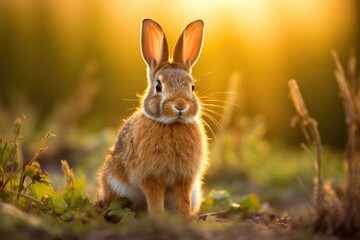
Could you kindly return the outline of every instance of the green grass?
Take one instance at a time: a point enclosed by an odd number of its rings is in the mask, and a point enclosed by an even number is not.
[[[50,132],[42,139],[29,158],[23,159],[21,145],[26,143],[26,138],[22,139],[20,131],[24,119],[18,119],[15,124],[13,138],[6,140],[2,139],[0,143],[1,182],[0,197],[2,203],[0,207],[0,219],[9,219],[5,226],[0,227],[0,234],[7,234],[18,239],[30,239],[28,232],[37,232],[46,239],[63,238],[81,238],[88,236],[104,237],[104,231],[122,237],[137,236],[141,238],[160,230],[162,236],[171,236],[179,239],[186,237],[191,238],[209,236],[214,237],[228,232],[228,229],[242,229],[247,219],[255,219],[260,216],[266,223],[274,221],[283,214],[278,209],[292,212],[300,197],[305,205],[310,208],[297,179],[301,179],[308,189],[312,189],[312,179],[314,175],[313,165],[304,151],[299,148],[290,148],[280,143],[269,142],[265,138],[265,123],[257,119],[250,121],[242,130],[243,134],[240,142],[235,130],[219,135],[216,141],[212,143],[211,165],[205,180],[205,194],[200,221],[189,221],[173,216],[167,216],[163,219],[153,219],[146,217],[135,217],[135,213],[131,212],[122,201],[116,201],[107,209],[101,209],[96,204],[96,191],[97,171],[109,146],[111,146],[116,131],[105,130],[76,140],[75,134],[67,144],[71,157],[83,160],[71,167],[66,160],[61,160],[61,169],[53,169],[48,175],[41,167],[41,163],[47,160],[47,144],[51,145],[51,136]],[[334,178],[335,184],[340,186],[342,181],[341,154],[325,148],[323,157],[326,161],[324,171]],[[34,215],[19,214],[15,211],[23,211]],[[25,231],[17,231],[20,225]],[[256,227],[252,234],[258,234]],[[292,224],[286,222],[287,229]],[[186,230],[188,235],[181,232]]]

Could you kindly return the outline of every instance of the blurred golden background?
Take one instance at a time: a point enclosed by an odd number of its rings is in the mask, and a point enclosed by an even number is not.
[[[238,96],[234,116],[261,114],[266,119],[269,138],[298,143],[299,131],[291,129],[289,124],[294,111],[288,96],[287,81],[291,78],[297,79],[310,112],[320,122],[320,130],[325,144],[341,147],[344,143],[345,135],[343,111],[333,72],[334,64],[330,54],[331,49],[337,50],[342,61],[346,63],[351,46],[356,49],[359,57],[360,45],[359,18],[360,2],[356,0],[199,0],[168,1],[74,0],[0,0],[0,129],[3,133],[15,116],[24,113],[27,117],[27,124],[39,128],[50,127],[55,134],[59,134],[54,126],[59,121],[66,127],[68,121],[76,120],[82,130],[92,133],[109,126],[115,128],[139,105],[136,101],[136,94],[144,91],[146,84],[146,69],[139,50],[140,23],[143,18],[151,18],[158,22],[165,31],[171,51],[184,27],[196,18],[204,20],[206,29],[203,51],[193,71],[194,78],[198,79],[196,89],[207,94],[221,92],[216,97],[223,101],[229,93]],[[234,90],[230,88],[229,77],[235,70],[240,73],[241,81]],[[210,122],[216,131],[216,126]]]

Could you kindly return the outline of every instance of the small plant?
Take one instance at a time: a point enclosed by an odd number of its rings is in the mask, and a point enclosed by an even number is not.
[[[207,219],[215,216],[235,220],[240,220],[247,217],[253,213],[258,213],[262,208],[259,198],[256,194],[249,194],[242,197],[239,201],[235,202],[230,198],[229,192],[222,190],[212,189],[207,195],[203,201],[201,207],[201,211],[205,213],[200,215],[200,219]]]
[[[6,141],[0,140],[0,158],[1,162],[0,167],[0,186],[1,192],[0,196],[3,201],[15,203],[20,207],[24,209],[33,209],[34,207],[38,210],[45,211],[45,212],[51,210],[53,213],[58,214],[62,213],[67,207],[67,205],[57,192],[55,192],[49,180],[46,172],[42,171],[40,164],[37,160],[40,154],[46,150],[46,144],[50,138],[55,136],[51,133],[49,131],[43,139],[42,139],[32,155],[28,160],[23,160],[21,149],[21,142],[22,138],[20,134],[21,128],[25,117],[23,116],[15,121],[14,135],[12,140]]]
[[[23,116],[15,120],[14,137],[9,141],[4,141],[0,136],[0,201],[7,202],[14,204],[23,209],[50,214],[60,215],[70,210],[84,209],[91,204],[85,194],[86,186],[86,182],[84,178],[76,179],[74,174],[65,160],[61,161],[65,182],[65,188],[61,191],[56,191],[49,180],[47,173],[42,170],[38,160],[39,155],[47,149],[46,145],[49,139],[56,136],[49,132],[45,136],[40,142],[32,155],[28,160],[24,160],[22,156],[21,145],[22,136],[20,134],[25,117]]]
[[[348,128],[347,145],[345,149],[345,165],[346,183],[344,191],[344,196],[340,199],[333,189],[329,180],[322,180],[321,138],[317,126],[317,122],[311,118],[305,105],[299,89],[295,80],[289,80],[290,95],[293,102],[301,124],[301,128],[307,140],[314,144],[317,150],[317,160],[313,160],[316,169],[317,175],[314,180],[314,195],[316,215],[315,225],[316,229],[329,234],[335,234],[346,237],[360,238],[360,215],[359,217],[360,206],[360,131],[359,127],[360,123],[360,92],[359,88],[360,76],[357,72],[357,61],[353,50],[348,63],[348,74],[349,81],[335,51],[332,54],[336,64],[335,75],[344,103],[346,118],[346,123]],[[310,153],[306,147],[302,145],[306,152]],[[311,160],[313,157],[309,153]]]
[[[345,151],[346,183],[343,207],[344,207],[344,212],[342,220],[338,230],[345,235],[349,235],[353,234],[360,238],[360,217],[358,213],[360,212],[360,127],[359,129],[360,121],[360,90],[359,86],[360,82],[360,75],[357,69],[357,60],[355,56],[355,50],[352,49],[347,68],[347,75],[339,60],[335,51],[332,52],[332,53],[336,66],[335,72],[334,72],[339,88],[343,100],[346,117],[345,121],[347,125],[347,145]],[[336,218],[339,219],[338,215]]]
[[[311,143],[316,147],[316,151],[317,155],[316,160],[309,154],[310,158],[313,162],[316,172],[316,176],[314,180],[316,192],[315,193],[315,206],[318,212],[322,212],[324,207],[323,202],[323,190],[322,167],[322,157],[321,159],[322,152],[322,148],[321,137],[318,128],[318,124],[316,120],[310,116],[296,81],[297,80],[291,79],[288,84],[290,92],[290,96],[293,102],[296,111],[298,115],[293,118],[292,125],[293,127],[297,123],[299,123],[302,131],[307,141]],[[302,144],[302,146],[307,153],[311,153],[310,152],[305,144]]]

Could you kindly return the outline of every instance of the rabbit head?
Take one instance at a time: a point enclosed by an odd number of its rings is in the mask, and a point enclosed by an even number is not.
[[[203,39],[204,23],[200,19],[189,24],[182,33],[176,45],[172,59],[169,59],[169,51],[165,35],[160,25],[149,19],[142,20],[141,37],[141,50],[143,58],[147,65],[148,79],[148,87],[143,99],[142,105],[144,113],[149,118],[161,123],[168,124],[179,122],[180,123],[191,123],[196,119],[200,111],[199,101],[194,92],[194,82],[191,73],[192,66],[195,64],[201,51]]]

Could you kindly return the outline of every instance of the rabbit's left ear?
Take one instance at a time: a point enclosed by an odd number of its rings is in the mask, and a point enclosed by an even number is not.
[[[203,41],[204,23],[202,20],[196,20],[188,25],[183,32],[180,37],[176,45],[174,52],[173,58],[174,62],[179,63],[185,66],[190,73],[192,67],[197,60],[201,51]]]
[[[143,58],[151,70],[155,69],[158,66],[162,63],[168,61],[168,57],[169,53],[168,51],[168,47],[165,35],[160,25],[154,21],[150,19],[145,19],[142,21],[141,34],[141,50]]]

